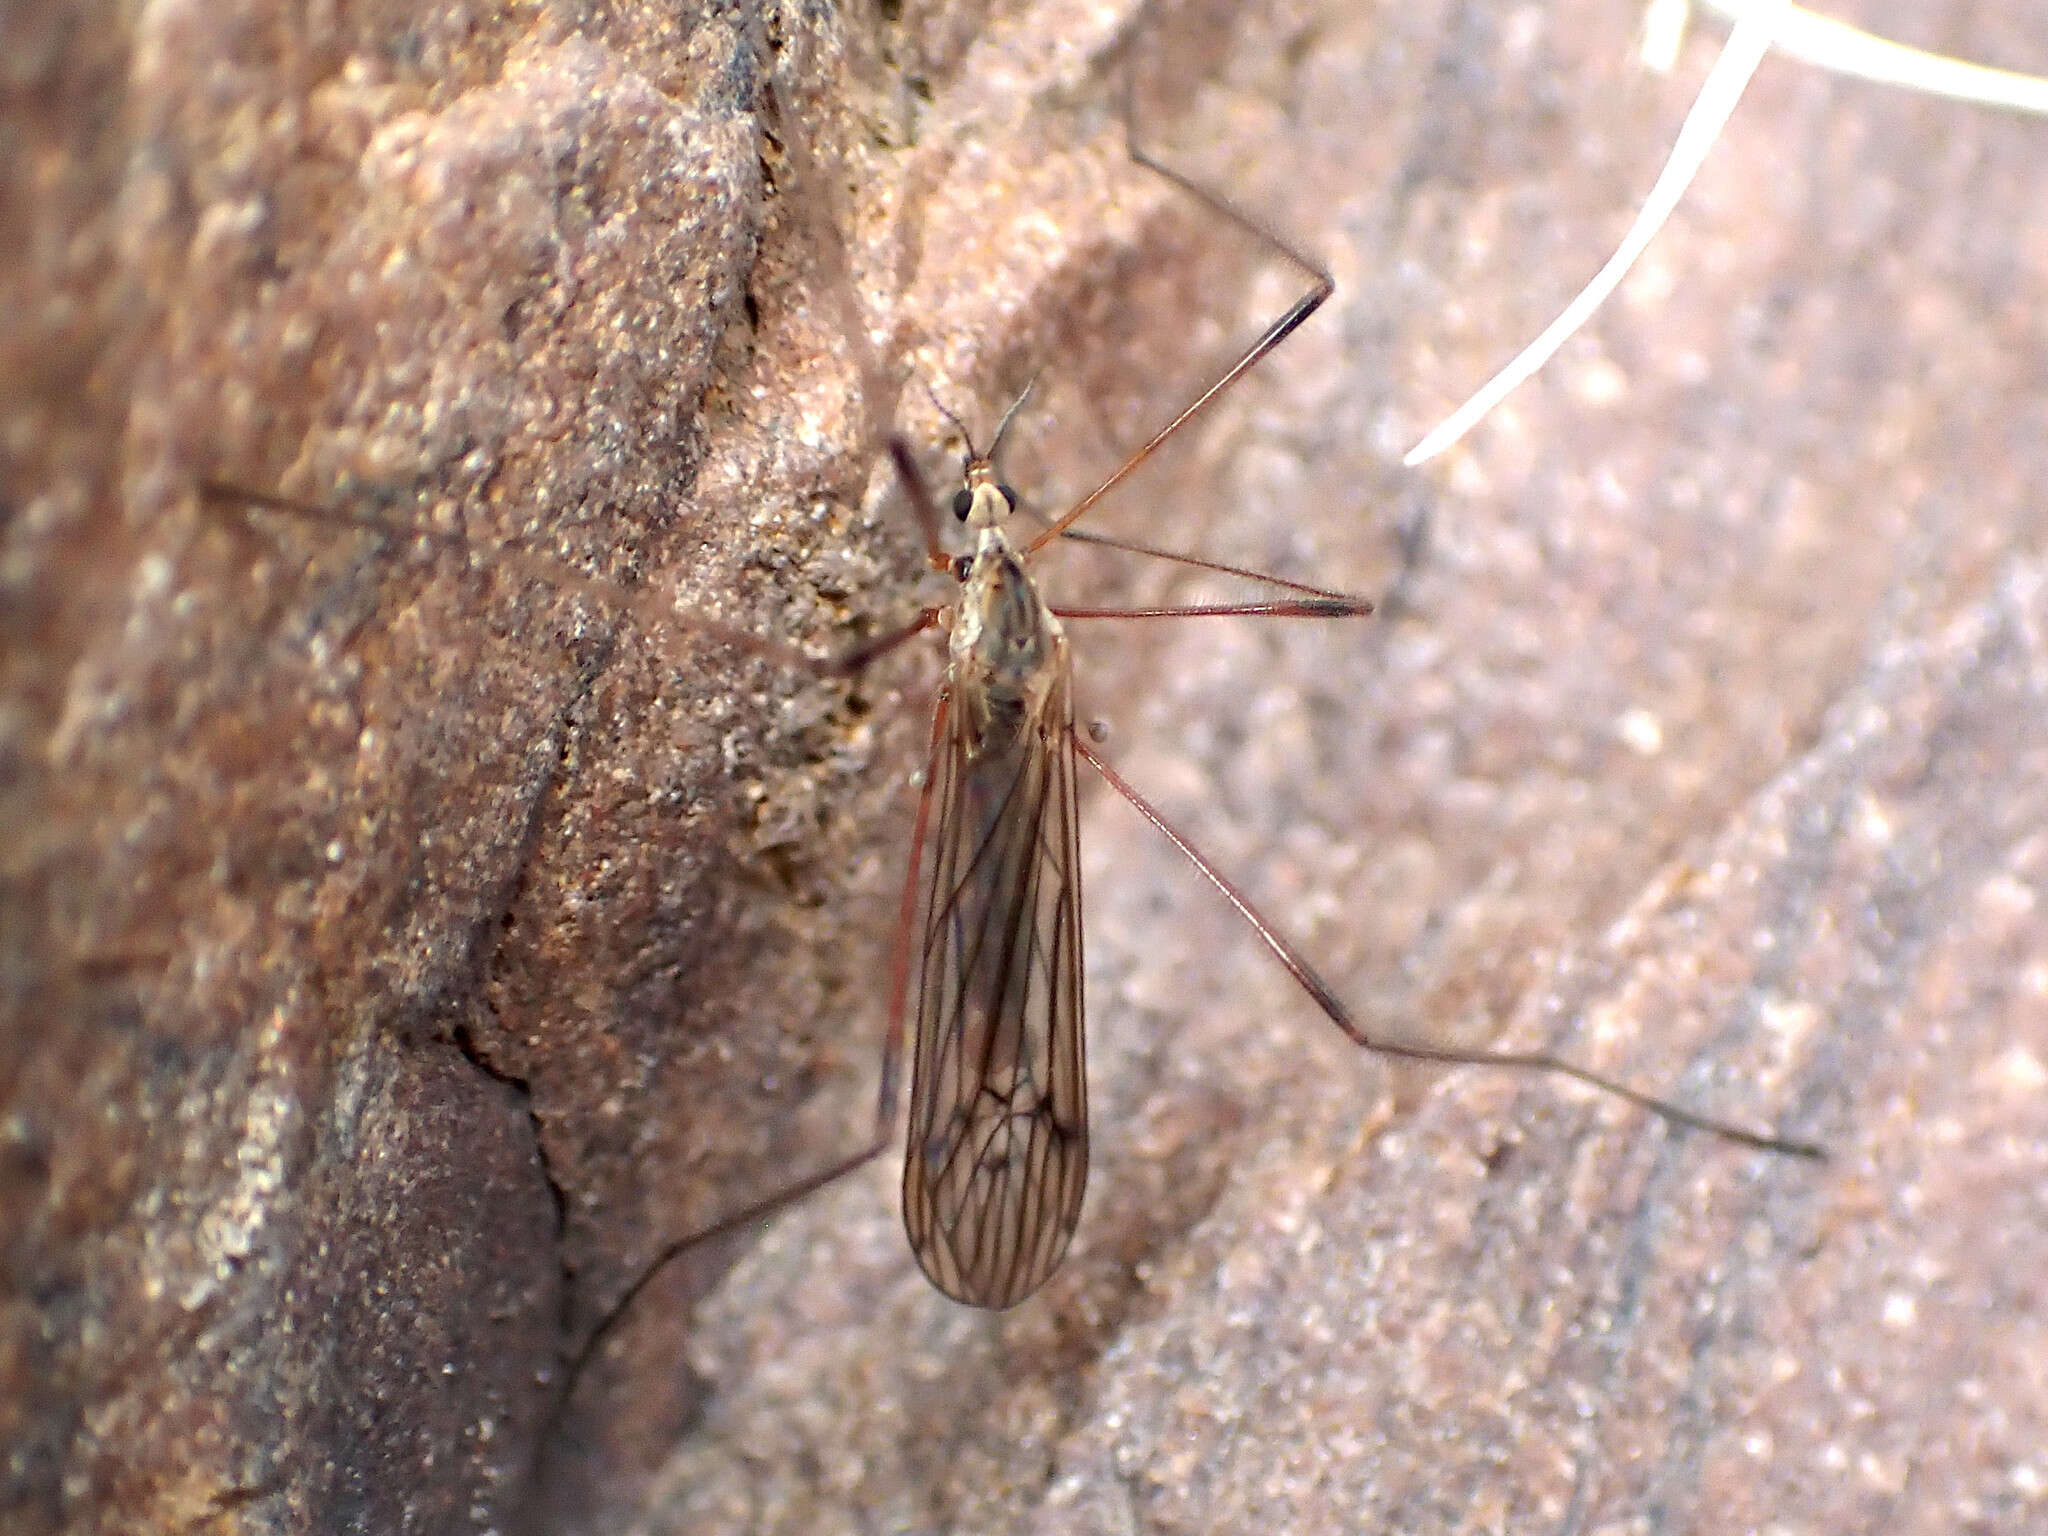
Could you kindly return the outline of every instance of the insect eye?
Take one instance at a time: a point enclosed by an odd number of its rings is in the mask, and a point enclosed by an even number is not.
[[[997,487],[1006,504],[1007,510],[1014,513],[1018,504],[1016,493],[1007,484],[999,483]]]
[[[953,572],[955,579],[963,583],[967,580],[971,570],[972,562],[970,557],[963,555],[955,557],[953,564]]]
[[[965,521],[972,506],[973,498],[971,491],[964,487],[954,493],[952,500],[952,513],[958,520]]]

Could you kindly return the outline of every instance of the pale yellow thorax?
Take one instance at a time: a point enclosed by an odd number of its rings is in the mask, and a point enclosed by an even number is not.
[[[1000,524],[1009,507],[987,471],[968,480],[973,499],[965,523],[977,539],[950,634],[953,702],[966,728],[971,756],[1000,752],[1020,734],[1034,727],[1067,667],[1067,644],[1062,626],[1041,600],[1020,556]]]

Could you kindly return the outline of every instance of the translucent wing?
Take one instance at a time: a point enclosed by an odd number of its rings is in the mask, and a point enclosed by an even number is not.
[[[984,729],[976,751],[969,709],[957,709],[939,756],[934,850],[925,906],[913,1081],[905,1160],[903,1208],[910,1243],[931,1283],[959,1302],[1001,1310],[1030,1296],[1059,1264],[1078,1219],[1086,1172],[1080,880],[1071,698],[1063,668],[1040,707],[1006,728]]]

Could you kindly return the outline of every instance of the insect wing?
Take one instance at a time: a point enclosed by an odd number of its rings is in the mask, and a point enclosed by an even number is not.
[[[930,1281],[956,1301],[1000,1310],[1032,1295],[1061,1261],[1079,1216],[1087,1158],[1076,767],[1067,679],[1061,675],[1038,711],[1009,731],[985,732],[978,752],[970,750],[969,710],[956,709],[937,766],[938,811],[922,938],[913,1086],[905,1158],[903,1210],[910,1243]]]

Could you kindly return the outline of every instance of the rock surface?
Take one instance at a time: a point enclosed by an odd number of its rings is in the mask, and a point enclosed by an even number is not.
[[[291,18],[256,1],[112,15],[41,4],[9,13],[0,351],[5,453],[0,1391],[9,1531],[612,1529],[699,1531],[2016,1529],[2043,1519],[2048,1005],[2048,617],[2039,486],[2048,482],[2048,128],[1768,63],[1691,198],[1612,310],[1445,466],[1404,475],[1399,452],[1553,313],[1619,237],[1712,54],[1706,28],[1668,81],[1638,71],[1623,0],[1516,7],[1170,4],[1144,24],[1122,0],[860,7],[361,7]],[[995,1318],[945,1303],[905,1252],[886,1164],[662,1275],[562,1404],[565,1361],[652,1252],[859,1140],[932,666],[915,646],[850,685],[815,682],[716,625],[829,652],[915,612],[921,551],[876,450],[894,423],[949,463],[936,397],[979,431],[1036,375],[1008,474],[1049,511],[1086,491],[1299,292],[1299,277],[1123,157],[1117,63],[1137,36],[1152,140],[1332,266],[1338,299],[1101,512],[1101,528],[1384,598],[1367,624],[1093,624],[1080,636],[1083,709],[1111,722],[1110,755],[1300,943],[1375,1030],[1558,1050],[1721,1113],[1826,1141],[1826,1167],[1745,1153],[1545,1080],[1390,1068],[1351,1051],[1159,841],[1105,795],[1087,811],[1094,1179],[1073,1256],[1039,1298]],[[2007,6],[1866,4],[1853,19],[1928,47],[2048,72]],[[1045,579],[1092,601],[1222,595],[1169,569],[1062,550]],[[432,532],[409,536],[200,503],[209,479]]]

